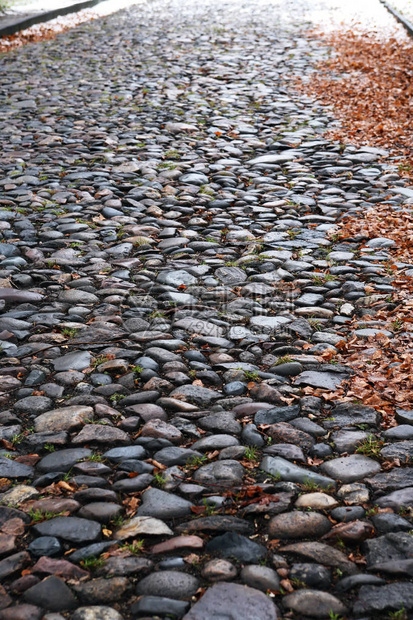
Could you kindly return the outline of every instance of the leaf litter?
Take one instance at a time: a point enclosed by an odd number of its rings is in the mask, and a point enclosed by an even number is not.
[[[338,122],[324,135],[327,139],[360,147],[365,145],[387,149],[398,166],[399,176],[413,180],[413,135],[411,128],[413,105],[413,43],[400,28],[379,28],[369,31],[359,22],[326,32],[310,31],[309,38],[317,38],[332,51],[328,58],[320,62],[310,80],[297,80],[298,87],[324,104],[331,107]],[[386,266],[387,275],[395,289],[390,298],[383,299],[373,286],[366,286],[366,295],[377,295],[377,300],[371,304],[371,314],[363,314],[363,321],[382,321],[384,330],[393,332],[392,339],[382,333],[366,338],[351,337],[335,346],[339,353],[328,350],[320,356],[321,360],[347,365],[356,371],[356,375],[345,381],[334,392],[305,387],[305,393],[320,395],[326,402],[335,400],[357,402],[373,407],[381,413],[383,428],[395,426],[396,408],[413,409],[413,278],[407,274],[413,253],[413,213],[408,204],[396,210],[388,204],[377,204],[372,209],[362,212],[356,217],[345,217],[334,231],[338,241],[362,241],[360,249],[362,255],[365,242],[376,237],[385,237],[396,241],[395,245],[385,250],[392,256]],[[349,327],[356,329],[360,318],[354,317]]]

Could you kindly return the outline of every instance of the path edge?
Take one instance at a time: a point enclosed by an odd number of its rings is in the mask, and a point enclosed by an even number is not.
[[[60,8],[47,11],[29,16],[22,19],[18,19],[14,22],[6,26],[2,27],[0,25],[0,37],[9,36],[37,24],[46,22],[61,16],[76,12],[86,8],[92,7],[105,0],[83,0],[83,1],[68,5]]]
[[[396,10],[390,6],[386,0],[379,0],[391,14],[402,24],[407,31],[410,36],[413,37],[413,23],[408,20],[400,13]]]

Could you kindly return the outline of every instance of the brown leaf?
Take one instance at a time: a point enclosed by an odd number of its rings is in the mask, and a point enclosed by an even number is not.
[[[69,492],[73,492],[77,490],[77,486],[73,484],[72,485],[62,480],[57,483],[56,484],[56,485],[59,489],[69,491]]]
[[[163,464],[153,459],[147,459],[146,462],[152,465],[158,469],[159,470],[164,470],[168,468]]]
[[[12,481],[6,478],[0,478],[0,492],[4,492],[8,490],[12,485]]]
[[[289,592],[290,593],[294,591],[294,588],[290,580],[288,579],[282,579],[280,582],[280,586],[282,587],[285,592]]]
[[[39,455],[35,454],[31,454],[27,455],[23,455],[13,459],[17,462],[28,465],[33,466],[39,461],[41,457]]]
[[[191,512],[192,512],[197,515],[202,514],[206,511],[206,506],[191,506]]]
[[[183,558],[186,563],[190,564],[199,563],[200,559],[200,556],[194,553],[191,553]]]

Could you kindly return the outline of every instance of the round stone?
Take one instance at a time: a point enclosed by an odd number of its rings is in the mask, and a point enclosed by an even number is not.
[[[274,538],[288,539],[307,538],[314,536],[321,536],[327,533],[331,528],[331,524],[327,517],[315,512],[308,512],[294,511],[277,515],[270,520],[269,525],[269,535]]]
[[[40,536],[31,542],[28,547],[28,551],[33,555],[37,557],[47,556],[51,557],[60,553],[61,549],[61,545],[59,541],[56,537],[52,536]]]

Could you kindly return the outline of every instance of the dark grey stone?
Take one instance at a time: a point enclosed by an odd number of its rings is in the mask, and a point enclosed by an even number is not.
[[[396,514],[392,513],[379,513],[372,516],[371,520],[375,528],[379,534],[385,534],[400,531],[404,531],[409,532],[412,528],[412,524],[408,521],[402,517]]]
[[[295,380],[295,384],[298,385],[310,386],[316,388],[320,388],[334,391],[347,376],[346,374],[314,371],[305,371],[298,375],[298,376]]]
[[[166,615],[173,618],[181,618],[188,609],[190,604],[189,602],[173,600],[173,599],[162,596],[154,596],[144,595],[139,598],[139,600],[131,605],[131,613],[133,617],[141,617],[145,616],[149,617]]]
[[[188,598],[195,594],[199,585],[199,580],[189,574],[177,571],[169,571],[160,571],[149,575],[141,580],[136,587],[136,594],[141,595],[146,595],[161,596],[174,599]]]
[[[361,480],[365,478],[369,475],[372,475],[381,471],[381,467],[380,464],[372,459],[361,454],[355,454],[345,457],[343,457],[327,461],[321,466],[322,471],[334,478],[343,482],[351,482]]]
[[[57,471],[69,471],[74,464],[81,460],[91,456],[92,452],[90,449],[84,448],[70,448],[72,449],[61,450],[51,453],[42,458],[36,466],[37,470],[45,473]]]
[[[401,508],[409,508],[413,506],[413,486],[409,487],[406,487],[384,496],[380,497],[376,502],[380,507],[385,508],[391,507],[394,510],[398,510]]]
[[[265,557],[267,552],[263,546],[235,532],[228,532],[220,536],[214,538],[207,543],[206,548],[207,552],[220,557],[237,560],[244,563],[257,563]]]
[[[54,612],[69,610],[76,606],[76,601],[75,597],[70,589],[63,580],[53,575],[51,575],[39,583],[33,586],[24,592],[23,597],[27,603],[39,606],[41,608]]]
[[[333,408],[330,417],[323,421],[323,426],[328,429],[330,428],[339,427],[354,426],[362,424],[372,426],[378,426],[380,419],[379,413],[371,407],[349,403],[342,403]]]
[[[113,545],[113,541],[111,541],[96,543],[83,547],[72,553],[67,557],[73,562],[79,562],[83,559],[91,557],[97,557],[103,553],[108,548]]]
[[[297,417],[300,412],[300,408],[296,405],[285,407],[276,407],[269,409],[264,409],[259,411],[255,414],[254,421],[257,426],[264,424],[273,424],[281,422],[287,422]]]
[[[219,618],[225,618],[229,620],[234,620],[244,618],[260,618],[260,620],[277,620],[278,616],[276,607],[270,598],[269,598],[262,592],[253,588],[233,583],[220,583],[212,586],[184,617],[183,620],[211,620]]]
[[[33,467],[12,460],[8,458],[4,458],[0,456],[0,478],[15,478],[20,479],[33,478],[34,471]]]
[[[384,447],[381,451],[381,455],[383,459],[389,460],[393,460],[398,459],[402,463],[411,463],[413,459],[413,441],[407,441],[409,440],[393,443]]]
[[[54,536],[63,540],[77,544],[96,541],[101,536],[101,527],[99,523],[86,519],[75,517],[56,517],[49,520],[34,525],[34,530],[42,536]]]
[[[28,547],[28,551],[33,555],[37,557],[46,556],[50,557],[58,554],[61,550],[61,545],[59,541],[56,537],[52,536],[40,536],[32,541]]]
[[[315,588],[323,590],[327,590],[331,588],[332,574],[330,569],[319,564],[313,563],[296,563],[291,566],[289,577],[292,580],[296,580],[311,588]]]
[[[397,612],[403,609],[407,612],[413,609],[413,583],[395,583],[379,586],[366,585],[361,587],[356,601],[353,607],[353,613],[357,615],[366,614],[372,615],[376,613]]]
[[[182,517],[191,514],[192,503],[173,494],[155,488],[151,488],[144,492],[142,496],[142,503],[139,507],[137,513],[138,516],[150,516],[161,519],[171,519],[177,517]]]
[[[294,464],[281,457],[273,457],[265,456],[261,463],[261,469],[270,474],[283,480],[305,484],[306,483],[313,483],[324,489],[335,488],[336,484],[333,479],[317,473],[313,470],[308,470]]]
[[[401,561],[413,558],[413,540],[410,535],[402,532],[393,532],[364,542],[367,563],[367,567],[370,568],[391,561]]]

